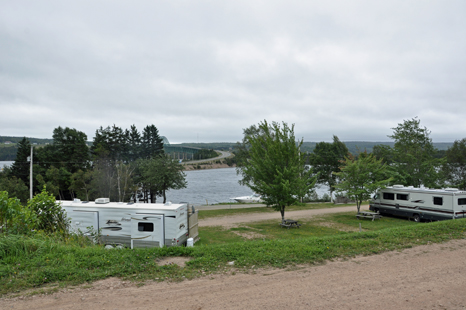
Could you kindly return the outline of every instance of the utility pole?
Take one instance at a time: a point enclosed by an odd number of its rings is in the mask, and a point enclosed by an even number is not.
[[[33,190],[33,146],[31,145],[30,162],[30,200],[32,200]]]

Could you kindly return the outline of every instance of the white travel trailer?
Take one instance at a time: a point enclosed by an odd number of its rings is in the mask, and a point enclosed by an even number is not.
[[[411,218],[416,221],[427,220],[443,220],[461,218],[465,217],[466,209],[466,191],[461,191],[455,188],[438,189],[416,188],[411,186],[407,187],[400,185],[394,185],[394,186],[379,190],[370,202],[370,210],[384,214],[389,214]]]
[[[133,248],[140,247],[157,247],[186,245],[188,238],[193,238],[194,242],[198,240],[198,221],[197,212],[187,204],[157,203],[119,203],[109,202],[109,198],[100,198],[93,202],[87,202],[76,199],[72,201],[58,201],[66,212],[71,221],[70,229],[75,232],[79,231],[86,235],[91,236],[93,232],[100,231],[102,243],[116,245],[122,245]]]

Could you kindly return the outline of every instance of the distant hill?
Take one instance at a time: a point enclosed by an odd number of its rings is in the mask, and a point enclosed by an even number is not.
[[[17,143],[19,142],[24,138],[22,137],[4,136],[0,136],[0,144],[4,144],[6,142]],[[47,139],[35,138],[27,137],[27,138],[31,143],[42,144],[52,143],[53,141],[53,139]]]
[[[394,147],[394,142],[379,142],[357,141],[343,141],[348,148],[348,149],[352,154],[356,154],[360,152],[364,152],[365,150],[369,153],[371,153],[375,145],[387,145],[391,147]],[[226,142],[219,142],[215,143],[182,143],[178,145],[182,146],[211,149],[220,150],[232,150],[236,147],[236,143]],[[302,152],[312,152],[318,142],[303,142],[301,149]],[[435,147],[439,150],[446,150],[453,145],[453,142],[442,142],[440,143],[433,143]]]
[[[375,145],[386,145],[390,147],[394,147],[394,142],[379,142],[357,141],[343,141],[347,147],[351,154],[357,154],[366,151],[369,153],[371,153]],[[434,141],[433,145],[440,151],[445,151],[454,144],[451,142],[443,142],[435,143]],[[303,142],[303,147],[302,145],[301,151],[306,152],[312,152],[315,147],[316,142]]]
[[[0,136],[0,161],[11,161],[16,159],[16,145],[23,137]],[[348,148],[349,151],[353,154],[357,154],[366,150],[366,151],[370,153],[375,145],[387,145],[391,147],[394,147],[394,142],[379,142],[357,141],[343,141]],[[192,147],[204,149],[210,149],[227,151],[234,150],[237,144],[236,142],[216,142],[214,143],[182,143],[177,145],[181,146]],[[28,138],[31,143],[39,146],[48,144],[53,142],[53,139]],[[303,142],[301,149],[302,152],[312,152],[318,142]],[[434,146],[440,151],[445,151],[454,144],[452,142],[441,142],[437,143],[433,142]],[[164,137],[163,137],[165,142],[169,141]],[[9,141],[12,144],[4,144]],[[88,142],[88,146],[92,144],[92,142]]]
[[[229,142],[216,142],[214,143],[186,143],[176,144],[180,146],[199,148],[208,149],[220,150],[224,151],[233,150],[235,147],[237,143]]]

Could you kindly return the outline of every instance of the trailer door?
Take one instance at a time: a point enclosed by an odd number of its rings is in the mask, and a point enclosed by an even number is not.
[[[77,233],[81,233],[86,236],[90,237],[98,235],[99,227],[99,212],[97,211],[72,210],[68,215],[71,219],[71,231]]]
[[[131,222],[131,248],[140,247],[164,247],[164,215],[142,214],[132,215]]]

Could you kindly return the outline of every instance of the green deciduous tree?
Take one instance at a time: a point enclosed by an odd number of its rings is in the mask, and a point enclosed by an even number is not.
[[[82,200],[89,201],[92,190],[92,181],[93,171],[90,170],[85,172],[80,169],[71,176],[71,180],[70,184],[69,189],[75,193],[77,197]]]
[[[395,140],[393,157],[395,167],[401,177],[401,182],[405,185],[411,185],[417,187],[424,185],[430,187],[436,187],[441,181],[438,173],[441,161],[433,157],[436,152],[430,137],[430,131],[425,127],[420,127],[420,120],[414,118],[410,120],[406,120],[393,129],[393,134],[388,136]]]
[[[136,163],[126,164],[121,161],[116,163],[115,170],[116,174],[115,175],[117,192],[118,196],[118,201],[121,202],[128,201],[130,196],[137,191],[138,187],[133,181],[134,177],[134,173],[136,168]]]
[[[334,173],[342,180],[337,186],[336,184],[337,191],[345,193],[350,198],[356,201],[358,214],[360,212],[360,208],[362,201],[368,200],[374,192],[386,186],[391,180],[386,164],[382,163],[381,159],[377,160],[373,154],[361,153],[357,160],[353,155],[348,155],[342,163],[341,171]]]
[[[5,168],[5,171],[2,173],[0,173],[0,191],[5,191],[9,193],[9,197],[14,197],[19,198],[21,202],[25,204],[29,198],[29,189],[22,180],[13,176],[9,176],[9,168]]]
[[[238,171],[243,177],[240,183],[247,186],[257,193],[261,195],[265,203],[281,213],[282,221],[284,221],[285,207],[298,202],[299,198],[308,193],[315,183],[315,178],[311,177],[312,170],[306,169],[304,158],[300,153],[300,147],[302,144],[302,140],[297,143],[294,133],[294,125],[290,127],[285,123],[281,125],[275,122],[269,125],[266,121],[260,123],[255,134],[248,135],[244,141],[249,147],[247,160],[242,161],[241,166],[238,167]]]
[[[186,177],[183,171],[183,166],[176,161],[165,156],[162,156],[149,159],[143,159],[138,161],[138,168],[140,176],[139,181],[142,186],[143,194],[145,200],[150,200],[150,202],[156,202],[156,196],[159,196],[163,198],[163,203],[166,203],[166,192],[171,189],[178,189],[185,188],[187,184],[185,178]]]
[[[333,135],[333,143],[321,142],[316,144],[316,146],[310,156],[309,161],[313,168],[314,173],[318,175],[317,183],[323,184],[329,186],[330,196],[332,198],[335,186],[338,182],[337,175],[333,173],[340,171],[340,161],[344,159],[349,153],[348,149],[344,143],[339,140],[337,136]]]
[[[92,194],[98,197],[96,198],[103,197],[108,198],[112,201],[115,201],[117,199],[116,192],[116,176],[115,166],[114,162],[108,159],[104,158],[100,158],[94,162],[93,168],[91,185],[92,189]]]
[[[448,149],[446,153],[446,161],[444,165],[443,170],[445,172],[447,181],[451,186],[458,187],[459,189],[466,190],[466,138],[461,139],[454,142],[453,146]]]
[[[87,135],[84,133],[73,128],[67,128],[57,127],[53,132],[53,145],[55,156],[55,160],[60,162],[59,166],[55,163],[52,164],[58,167],[63,167],[72,174],[80,170],[87,170],[90,163],[90,152],[86,143],[87,139]]]

